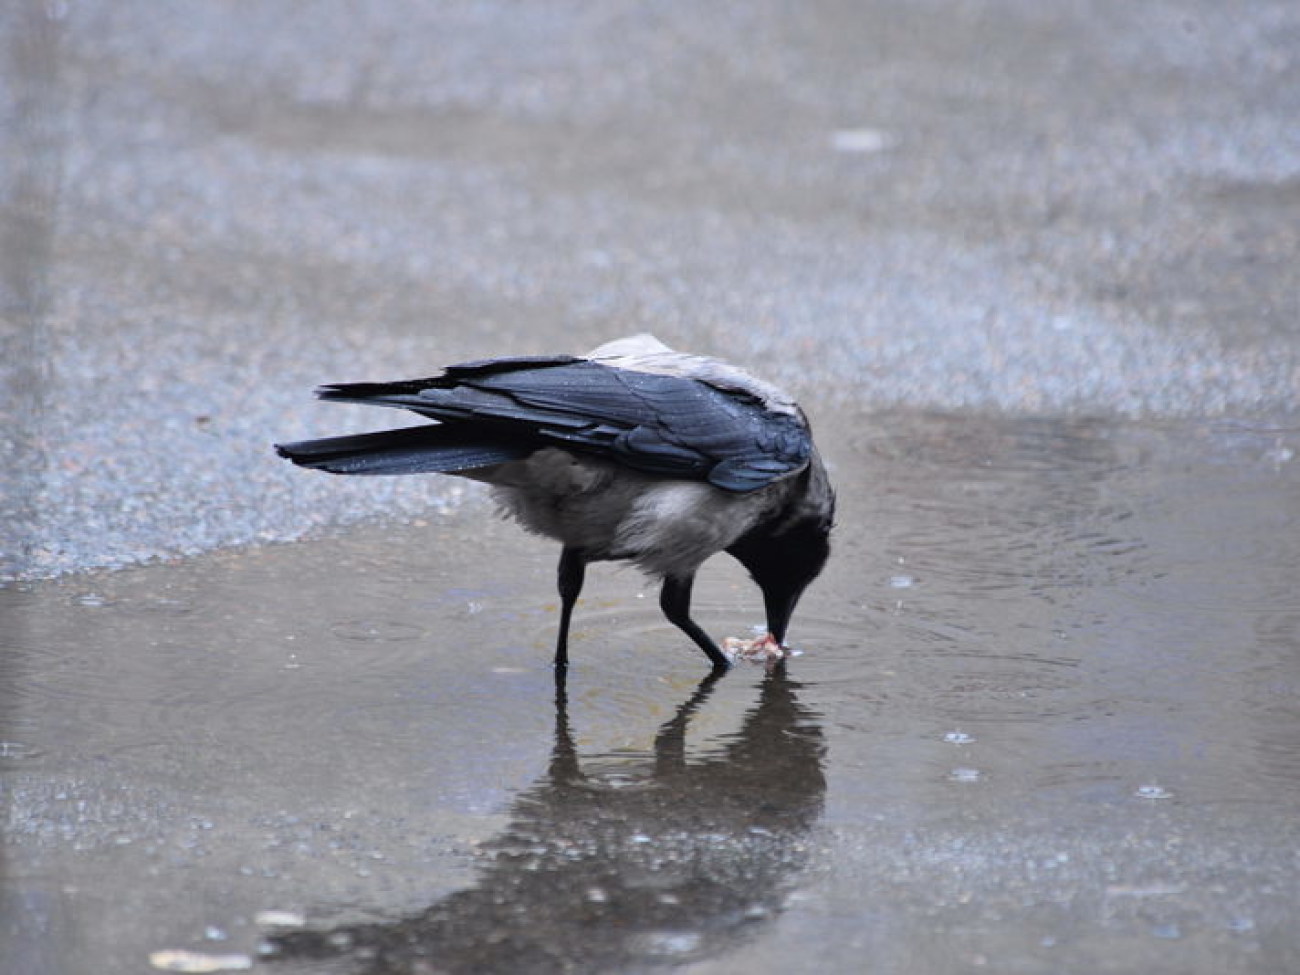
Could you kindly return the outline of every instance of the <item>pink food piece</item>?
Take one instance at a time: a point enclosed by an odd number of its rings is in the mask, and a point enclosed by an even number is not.
[[[725,653],[735,661],[744,660],[755,663],[770,664],[785,659],[789,654],[788,650],[779,643],[768,633],[760,637],[749,639],[728,637],[723,640],[722,647]]]

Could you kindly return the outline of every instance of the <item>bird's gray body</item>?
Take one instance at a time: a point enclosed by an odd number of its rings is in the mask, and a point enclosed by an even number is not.
[[[668,479],[631,470],[624,465],[558,448],[544,448],[520,460],[466,472],[469,476],[493,485],[493,494],[503,511],[529,530],[585,552],[589,561],[630,561],[651,576],[660,578],[695,571],[708,557],[727,548],[752,527],[785,505],[793,489],[792,472],[755,490],[737,494],[699,480]],[[799,418],[795,402],[777,388],[717,359],[675,352],[647,334],[605,343],[583,358],[613,368],[700,381],[720,389],[742,392],[757,397],[765,409]],[[810,463],[821,466],[814,450]]]
[[[629,560],[651,576],[661,577],[694,571],[708,557],[728,547],[751,527],[779,508],[790,491],[787,479],[739,496],[700,481],[671,480],[627,470],[613,463],[577,455],[558,448],[545,448],[525,459],[466,473],[493,485],[493,494],[503,510],[529,530],[586,552],[588,561]]]
[[[723,550],[741,560],[763,589],[773,642],[779,645],[795,602],[825,561],[835,499],[803,414],[787,394],[737,367],[712,358],[675,352],[647,334],[605,343],[585,356],[516,357],[461,364],[429,380],[326,386],[317,391],[325,399],[406,408],[439,422],[422,427],[279,445],[278,452],[302,466],[348,474],[449,473],[489,483],[501,509],[531,531],[563,544],[559,575],[563,603],[557,665],[566,664],[568,620],[589,561],[626,560],[665,582],[660,603],[669,619],[689,634],[719,668],[727,658],[688,616],[691,583],[702,561]]]

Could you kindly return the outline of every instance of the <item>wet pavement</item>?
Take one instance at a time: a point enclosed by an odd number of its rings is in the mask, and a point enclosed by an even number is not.
[[[817,405],[1150,416],[1268,416],[1293,411],[1300,382],[1300,125],[1300,9],[1288,0],[1252,3],[1248,17],[1219,4],[857,3],[711,5],[538,4],[524,17],[513,2],[320,4],[301,18],[267,5],[233,15],[222,2],[18,1],[0,10],[9,78],[0,105],[13,144],[0,237],[0,374],[9,390],[0,431],[0,577],[44,575],[299,536],[321,527],[454,503],[453,486],[437,482],[340,485],[267,463],[265,443],[368,426],[374,418],[312,403],[316,383],[435,373],[443,364],[499,354],[581,351],[620,335],[648,329],[674,347],[732,357]]]
[[[21,0],[1,8],[0,325],[0,788],[5,812],[0,969],[42,975],[193,969],[397,973],[496,971],[1272,973],[1300,970],[1294,891],[1300,888],[1300,424],[1300,219],[1300,9],[1292,3],[743,3],[492,3],[248,6]],[[643,328],[684,349],[725,355],[789,386],[808,407],[841,497],[834,558],[796,614],[784,673],[742,667],[714,684],[636,572],[594,568],[578,610],[568,686],[558,693],[548,663],[556,623],[555,548],[495,519],[478,488],[439,478],[338,480],[293,469],[270,454],[270,441],[372,428],[374,414],[312,402],[315,383],[431,374],[444,363],[500,353],[578,351]],[[707,565],[696,596],[701,621],[714,635],[744,635],[760,615],[756,590],[725,557]]]
[[[283,972],[641,971],[668,963],[692,971],[1284,972],[1300,964],[1293,922],[1300,842],[1300,670],[1297,661],[1300,472],[1278,431],[1231,424],[1144,425],[889,413],[827,418],[844,506],[835,560],[798,615],[792,639],[803,652],[776,675],[746,666],[711,684],[703,657],[659,617],[655,596],[633,571],[597,570],[580,606],[567,691],[558,701],[548,662],[556,619],[551,547],[487,516],[484,501],[416,528],[356,530],[343,536],[8,589],[0,602],[25,635],[5,679],[15,709],[3,722],[10,918],[6,953],[27,971],[138,971],[157,950],[231,955]],[[713,633],[742,632],[760,617],[756,591],[721,558],[700,579],[699,618]],[[288,930],[257,925],[263,912],[287,912]]]

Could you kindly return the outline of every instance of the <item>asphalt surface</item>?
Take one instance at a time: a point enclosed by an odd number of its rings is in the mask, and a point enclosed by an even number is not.
[[[566,970],[822,971],[1274,973],[1298,967],[1296,825],[1297,414],[1300,398],[1300,8],[1292,3],[1073,3],[503,3],[251,5],[19,0],[0,9],[5,81],[0,86],[0,632],[0,783],[6,815],[0,942],[33,975],[145,971],[199,957],[288,971],[484,971],[544,958]],[[570,695],[558,703],[546,664],[554,621],[553,548],[495,520],[477,487],[442,478],[338,479],[296,470],[272,454],[272,441],[369,429],[398,418],[312,400],[317,383],[430,375],[447,363],[506,353],[577,351],[643,329],[682,349],[722,355],[794,390],[810,412],[842,498],[835,559],[796,617],[792,637],[807,649],[781,680],[743,671],[710,689],[632,574],[596,574],[581,604]],[[721,635],[757,612],[742,574],[711,566],[700,586],[700,619]]]
[[[1259,416],[1293,411],[1300,382],[1300,180],[1300,15],[1293,4],[956,3],[658,4],[328,4],[231,10],[220,3],[15,3],[2,12],[6,48],[3,272],[5,365],[4,574],[32,578],[265,541],[371,516],[408,516],[457,498],[454,484],[337,485],[302,477],[266,453],[270,441],[375,422],[311,402],[318,382],[433,374],[446,362],[511,352],[581,351],[615,335],[648,329],[682,349],[730,356],[818,404],[1162,416]]]
[[[593,567],[576,616],[567,693],[558,699],[548,663],[556,629],[555,547],[470,507],[417,525],[358,527],[335,536],[0,589],[6,621],[0,751],[5,867],[0,924],[7,968],[35,975],[127,973],[221,960],[281,974],[588,971],[976,973],[1275,974],[1300,968],[1294,893],[1300,880],[1300,712],[1296,710],[1300,470],[1276,448],[1276,433],[1232,426],[922,415],[908,412],[831,417],[841,508],[834,558],[796,613],[786,674],[745,666],[710,685],[704,656],[661,618],[654,591],[633,573]],[[737,565],[725,558],[708,562],[696,586],[695,617],[715,636],[742,634],[762,617],[759,596]]]

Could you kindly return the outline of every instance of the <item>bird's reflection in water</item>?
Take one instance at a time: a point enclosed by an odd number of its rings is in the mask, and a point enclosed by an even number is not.
[[[513,802],[509,827],[484,846],[487,860],[474,887],[453,893],[421,913],[388,923],[368,923],[281,934],[273,942],[274,959],[342,963],[345,970],[368,973],[613,971],[714,956],[750,937],[779,914],[806,861],[808,833],[821,814],[825,789],[823,735],[814,713],[797,702],[797,685],[779,667],[763,679],[757,704],[746,713],[741,729],[695,760],[687,761],[687,724],[714,691],[716,678],[707,678],[656,734],[653,756],[619,763],[616,773],[593,767],[584,772],[570,726],[564,683],[557,684],[554,750],[545,776]]]

